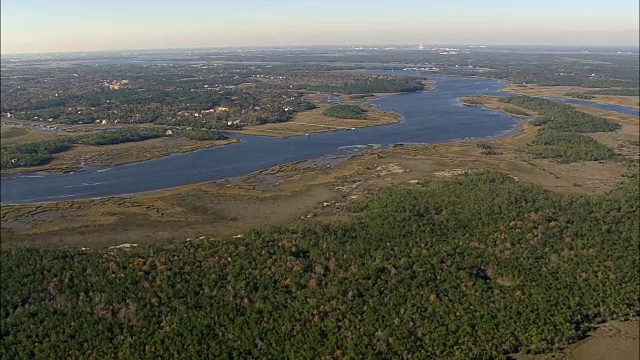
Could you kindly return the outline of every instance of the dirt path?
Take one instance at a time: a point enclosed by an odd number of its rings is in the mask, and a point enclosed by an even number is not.
[[[636,360],[640,359],[640,338],[639,333],[640,321],[636,320],[623,322],[617,321],[612,321],[601,325],[588,337],[582,341],[571,345],[555,353],[538,355],[527,355],[519,354],[510,356],[515,360],[610,360]]]

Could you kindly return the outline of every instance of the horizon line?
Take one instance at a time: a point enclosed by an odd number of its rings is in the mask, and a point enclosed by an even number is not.
[[[385,50],[385,48],[402,46],[405,47],[421,45],[425,47],[440,47],[444,46],[469,47],[510,47],[514,48],[523,47],[545,47],[554,48],[571,47],[600,48],[627,47],[640,50],[640,46],[638,43],[630,44],[553,44],[536,43],[526,44],[508,44],[474,43],[459,44],[449,43],[432,43],[428,44],[418,43],[396,43],[394,44],[357,44],[323,45],[304,44],[294,45],[245,45],[223,46],[170,47],[166,48],[159,47],[141,48],[130,48],[95,50],[81,50],[59,51],[35,52],[16,52],[4,53],[0,51],[0,57],[10,56],[33,55],[54,55],[73,54],[96,53],[124,52],[129,51],[133,52],[146,51],[204,50],[245,49],[262,49],[260,50],[277,49],[303,50],[306,48],[338,49],[347,48],[355,48],[378,49]],[[432,49],[421,50],[406,48],[401,50],[406,50],[427,51]]]

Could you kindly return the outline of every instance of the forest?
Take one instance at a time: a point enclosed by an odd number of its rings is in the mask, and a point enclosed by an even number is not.
[[[424,87],[419,78],[411,77],[389,77],[374,77],[358,78],[354,81],[338,85],[305,85],[304,88],[310,91],[315,91],[331,93],[348,94],[360,94],[383,93],[411,92],[423,90]]]
[[[61,138],[50,140],[45,140],[8,146],[2,146],[0,149],[0,168],[4,169],[42,165],[52,160],[54,154],[68,150],[74,145],[74,140],[70,137],[59,137]]]
[[[582,134],[561,132],[552,130],[542,130],[537,133],[536,137],[531,146],[527,148],[527,153],[536,157],[556,159],[562,162],[595,161],[612,159],[616,157],[615,151],[609,147],[601,144],[592,138]]]
[[[624,96],[632,96],[636,97],[640,96],[640,88],[608,88],[604,89],[591,90],[582,92],[570,92],[565,95],[569,96],[584,99],[592,99],[597,97],[594,95],[601,95]]]
[[[389,188],[352,204],[353,219],[344,222],[303,224],[290,227],[271,227],[228,238],[177,239],[172,242],[126,249],[6,248],[1,251],[0,274],[3,286],[1,343],[2,358],[150,358],[197,357],[204,353],[214,358],[367,359],[491,359],[518,352],[541,353],[580,339],[598,322],[639,316],[639,217],[638,168],[634,165],[627,180],[605,195],[567,196],[542,190],[490,169],[441,180],[425,180],[420,188]]]
[[[589,94],[600,95],[605,95],[626,96],[640,96],[640,88],[620,88],[618,89],[612,88],[608,89],[604,89],[592,90],[585,92]]]
[[[78,139],[78,143],[89,145],[110,145],[122,143],[142,141],[165,136],[166,129],[158,127],[144,128],[135,127],[137,128],[130,127],[132,128],[122,128],[114,130],[101,131],[84,136],[80,139]]]
[[[331,117],[343,119],[366,119],[366,110],[359,106],[355,105],[340,104],[338,105],[334,105],[330,107],[323,111],[323,114]]]

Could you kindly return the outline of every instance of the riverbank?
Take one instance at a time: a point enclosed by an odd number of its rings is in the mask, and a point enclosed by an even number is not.
[[[603,132],[587,133],[588,136],[607,146],[614,149],[618,154],[631,159],[639,159],[638,147],[640,136],[639,130],[640,120],[635,116],[614,111],[601,109],[583,105],[572,104],[571,106],[578,110],[588,114],[602,117],[613,121],[620,125],[620,129],[610,132]],[[493,96],[477,95],[462,98],[461,102],[468,106],[481,106],[508,114],[512,116],[526,118],[539,116],[540,114],[529,109],[525,109],[512,104],[501,102],[502,97]]]
[[[175,154],[188,152],[210,147],[224,146],[238,142],[238,139],[210,140],[193,140],[177,137],[163,137],[142,141],[99,146],[76,144],[69,150],[54,155],[53,160],[46,164],[40,166],[22,167],[2,170],[1,174],[12,174],[36,172],[64,172],[77,171],[87,167],[101,167],[127,164],[150,160]],[[2,146],[57,138],[61,136],[81,136],[83,133],[55,133],[39,131],[29,128],[14,128],[9,129],[21,129],[19,135],[8,138],[2,138]],[[4,129],[8,127],[2,127],[5,134]]]
[[[503,90],[503,92],[523,95],[562,98],[573,100],[585,100],[576,97],[568,96],[567,93],[583,93],[591,91],[603,90],[596,88],[589,88],[573,86],[544,86],[533,84],[521,84],[509,83],[509,86]],[[611,105],[615,105],[628,107],[636,109],[640,109],[640,99],[636,96],[601,95],[591,95],[594,97],[584,101]]]
[[[156,242],[184,236],[200,236],[205,234],[232,235],[257,227],[314,220],[329,221],[346,216],[342,209],[349,201],[388,186],[414,186],[427,179],[435,179],[484,168],[495,168],[516,178],[556,192],[567,193],[602,193],[621,180],[626,170],[625,164],[617,161],[595,161],[564,164],[545,159],[529,158],[520,150],[534,139],[538,128],[524,121],[507,136],[492,139],[413,146],[399,146],[391,148],[371,150],[331,164],[320,161],[314,164],[294,163],[259,171],[239,179],[204,183],[144,194],[72,201],[56,201],[42,204],[2,206],[2,245],[20,244],[43,245],[63,244],[82,246],[102,246],[115,244],[125,239]],[[623,125],[619,132],[638,137],[638,127],[633,125],[627,115],[597,110],[604,116]],[[614,147],[619,149],[627,137],[613,132],[608,139]],[[482,149],[488,146],[494,150],[489,155]],[[492,107],[489,102],[482,106]]]

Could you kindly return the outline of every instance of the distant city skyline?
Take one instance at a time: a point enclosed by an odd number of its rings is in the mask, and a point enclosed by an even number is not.
[[[108,2],[69,0],[1,0],[1,54],[150,49],[261,46],[326,46],[399,44],[500,45],[606,45],[637,46],[639,39],[638,1],[621,0],[599,1],[556,1],[544,0],[529,2],[488,0],[482,1],[460,0],[454,3],[428,1],[396,0],[391,7],[388,1],[375,0],[363,1],[327,0],[322,2],[283,0],[223,0],[206,3],[194,0],[172,1],[137,1],[115,0]]]

